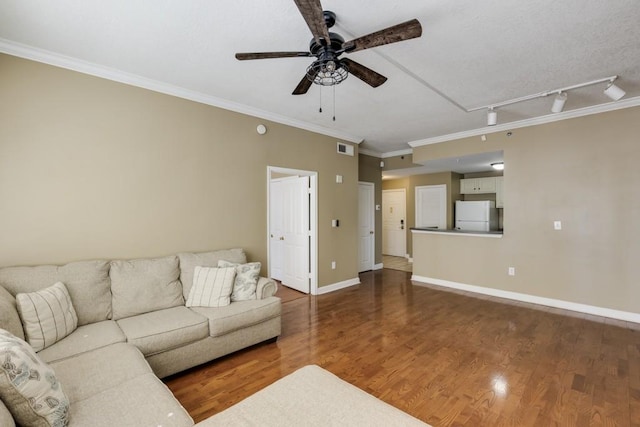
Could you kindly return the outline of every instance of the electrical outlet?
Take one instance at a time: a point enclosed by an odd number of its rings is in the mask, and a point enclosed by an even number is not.
[[[331,263],[331,267],[334,271],[336,268],[336,261],[332,261]]]
[[[562,222],[560,221],[554,221],[554,229],[557,230],[561,230],[562,228]]]
[[[511,276],[515,276],[515,267],[509,267],[508,270],[508,275]]]

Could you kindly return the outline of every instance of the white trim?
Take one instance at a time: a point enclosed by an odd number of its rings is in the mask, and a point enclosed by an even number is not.
[[[360,148],[358,152],[360,154],[362,154],[374,157],[381,158],[382,158],[382,153],[364,148]]]
[[[412,155],[414,151],[410,148],[407,149],[399,150],[383,153],[381,154],[381,158],[388,158],[397,156],[408,155]]]
[[[407,257],[407,261],[410,263],[413,263],[414,262],[413,257],[409,257],[411,256]]]
[[[627,321],[636,323],[640,323],[640,313],[629,312],[583,304],[526,294],[485,287],[464,284],[446,280],[438,279],[415,275],[412,275],[411,281],[420,282],[416,285],[421,286],[419,283],[430,284],[482,294],[519,301],[552,307],[594,315]]]
[[[555,113],[543,116],[492,126],[429,138],[413,141],[408,143],[412,148],[475,136],[500,132],[525,127],[549,123],[569,119],[632,107],[640,106],[640,97],[633,97],[626,100],[610,102],[578,109],[566,111],[561,113]]]
[[[335,283],[330,285],[318,287],[313,295],[319,295],[328,293],[353,286],[361,283],[359,278],[354,278],[343,281]]]
[[[379,264],[374,264],[373,271],[374,269],[374,271],[383,269],[383,263],[377,263]]]
[[[457,230],[441,231],[421,230],[411,229],[411,232],[417,234],[431,234],[448,235],[461,237],[474,237],[497,238],[502,238],[504,234],[496,232],[479,233],[465,232],[455,231]]]
[[[202,93],[130,73],[37,48],[0,38],[0,52],[19,57],[43,63],[118,82],[212,106],[240,113],[301,129],[344,140],[358,144],[362,142],[363,138],[349,134],[345,132],[290,118],[235,102]]]

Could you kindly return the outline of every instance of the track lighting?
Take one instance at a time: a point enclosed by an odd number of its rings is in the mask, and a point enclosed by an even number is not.
[[[551,108],[552,113],[559,113],[563,111],[567,98],[568,97],[566,92],[559,92],[554,99],[553,104]]]
[[[544,92],[541,92],[492,104],[465,109],[466,112],[472,112],[487,109],[487,126],[493,126],[497,124],[497,113],[496,109],[510,105],[548,96],[555,95],[551,110],[554,113],[559,113],[563,111],[566,101],[568,97],[567,92],[572,90],[609,82],[603,93],[614,101],[618,101],[626,95],[625,91],[613,83],[618,79],[617,75],[611,76],[573,85]]]
[[[605,96],[606,95],[614,101],[618,101],[619,100],[626,95],[626,92],[614,84],[614,80],[611,80],[604,91]]]
[[[487,115],[487,125],[489,126],[493,126],[497,124],[497,111],[495,111],[491,106],[488,110]]]

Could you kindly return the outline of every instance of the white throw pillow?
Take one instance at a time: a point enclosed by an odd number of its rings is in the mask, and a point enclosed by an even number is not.
[[[256,290],[262,263],[256,262],[242,264],[234,263],[223,260],[218,260],[218,267],[235,267],[236,273],[231,297],[231,301],[235,301],[256,300]]]
[[[0,328],[0,384],[0,397],[18,424],[26,426],[62,427],[68,425],[69,401],[56,377],[51,367],[44,363],[27,343],[4,330]]]
[[[204,267],[196,266],[194,272],[193,284],[186,303],[186,307],[222,307],[230,304],[230,296],[232,292],[235,275],[235,267],[230,267],[226,268]]]
[[[65,285],[60,281],[53,285],[39,291],[28,293],[17,293],[16,298],[17,308],[22,322],[26,340],[36,352],[48,347],[62,339],[75,330],[79,321]]]

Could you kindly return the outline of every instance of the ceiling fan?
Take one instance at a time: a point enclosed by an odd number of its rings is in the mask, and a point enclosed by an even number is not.
[[[347,58],[339,58],[344,53],[350,53],[370,48],[420,37],[422,33],[422,27],[418,20],[414,19],[346,42],[339,34],[327,31],[335,24],[336,14],[330,11],[323,11],[320,0],[294,0],[295,3],[311,31],[313,38],[310,43],[309,52],[271,52],[249,53],[236,53],[236,59],[243,60],[301,57],[316,57],[315,61],[307,68],[306,74],[291,94],[296,95],[305,94],[313,83],[325,86],[337,85],[347,78],[349,73],[375,88],[383,84],[387,78],[357,62]]]

